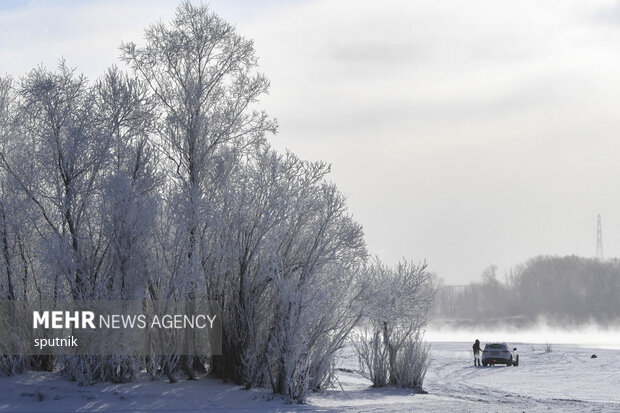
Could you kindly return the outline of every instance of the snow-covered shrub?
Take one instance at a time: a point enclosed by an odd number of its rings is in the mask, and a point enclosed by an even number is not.
[[[433,286],[431,274],[426,271],[426,265],[417,265],[405,261],[392,268],[385,266],[378,259],[366,270],[370,288],[364,297],[368,308],[368,326],[366,331],[355,338],[354,344],[363,374],[372,381],[374,386],[379,387],[390,384],[408,387],[421,387],[428,364],[429,351],[422,341],[422,330],[427,321],[435,290]]]
[[[357,354],[360,367],[361,374],[372,382],[374,387],[382,387],[388,384],[389,376],[389,367],[387,346],[383,345],[382,335],[380,330],[376,329],[372,331],[367,330],[362,333],[355,336],[352,341]]]
[[[134,380],[137,372],[139,372],[139,364],[135,356],[123,355],[114,355],[112,356],[105,356],[101,361],[102,365],[101,378],[102,381],[107,381],[115,383],[126,383]]]
[[[422,388],[424,378],[430,362],[430,345],[424,342],[419,334],[404,341],[395,354],[394,364],[390,366],[389,348],[385,345],[380,329],[373,332],[366,330],[365,332],[354,336],[352,342],[358,356],[361,374],[373,383],[373,387],[382,387],[392,383],[400,387],[411,388]]]
[[[394,370],[396,384],[400,387],[421,389],[423,384],[426,372],[430,364],[431,358],[430,349],[430,345],[424,342],[420,334],[407,340],[397,354],[396,363]]]
[[[133,380],[139,370],[139,364],[135,357],[127,355],[109,356],[95,356],[82,355],[78,356],[63,356],[58,358],[62,366],[62,371],[70,380],[75,381],[79,384],[84,385],[100,381],[104,381],[116,383],[125,383]]]
[[[26,357],[22,356],[2,355],[0,357],[0,375],[4,375],[9,376],[20,373],[25,369],[26,365]]]
[[[100,380],[102,364],[99,356],[63,356],[59,358],[59,362],[62,366],[62,372],[69,380],[74,381],[81,385],[91,384]]]

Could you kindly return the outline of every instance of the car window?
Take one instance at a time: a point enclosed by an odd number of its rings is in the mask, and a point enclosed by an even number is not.
[[[507,346],[503,344],[497,344],[493,343],[495,344],[488,344],[485,346],[485,350],[486,348],[491,349],[503,349],[507,348]]]

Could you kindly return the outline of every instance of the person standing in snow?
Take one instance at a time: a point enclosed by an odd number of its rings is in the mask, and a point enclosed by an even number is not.
[[[480,343],[478,339],[476,339],[474,345],[473,344],[474,362],[474,366],[480,366],[481,364],[481,352]]]

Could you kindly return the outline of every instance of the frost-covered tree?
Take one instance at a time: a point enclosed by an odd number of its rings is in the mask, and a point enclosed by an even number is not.
[[[180,228],[174,233],[180,237],[175,244],[182,246],[185,259],[177,263],[176,270],[182,272],[186,281],[184,289],[190,298],[209,283],[204,270],[204,258],[200,254],[204,249],[204,234],[211,221],[207,219],[210,206],[208,202],[218,190],[217,169],[222,157],[226,158],[230,152],[243,152],[262,144],[266,133],[275,132],[276,124],[264,112],[253,109],[252,105],[268,90],[269,81],[255,70],[257,63],[252,42],[238,35],[234,27],[213,13],[205,6],[194,6],[187,0],[178,7],[175,19],[169,24],[160,23],[152,25],[145,31],[146,43],[142,48],[131,42],[122,46],[122,58],[149,88],[161,114],[154,140],[164,157],[170,192],[167,201],[169,208],[175,212],[169,219],[169,226]],[[188,363],[189,374],[193,377]]]
[[[3,179],[0,188],[0,236],[1,240],[3,275],[6,282],[0,283],[2,287],[1,299],[16,300],[16,282],[12,260],[12,255],[9,249],[9,226],[12,218],[11,209],[9,206],[10,199],[6,179]],[[11,131],[11,122],[10,107],[12,103],[11,94],[11,84],[12,82],[10,78],[0,78],[0,138],[2,142],[6,142]]]
[[[459,288],[445,286],[440,291],[440,298],[435,304],[434,312],[443,322],[464,324],[469,323],[476,323],[488,316],[492,312],[497,317],[505,317],[504,322],[513,324],[517,327],[522,327],[542,321],[552,324],[582,324],[596,322],[604,326],[614,325],[620,316],[620,305],[617,298],[620,293],[620,261],[614,260],[601,261],[597,259],[573,256],[560,257],[554,256],[540,256],[531,259],[517,266],[507,274],[503,282],[491,277],[488,269],[483,272],[481,280]]]
[[[10,372],[21,366],[50,369],[60,367],[77,382],[132,380],[140,367],[174,381],[181,372],[194,379],[199,369],[250,387],[265,386],[295,402],[303,402],[308,391],[324,389],[333,383],[335,358],[361,320],[370,320],[385,350],[386,378],[403,385],[422,382],[426,348],[418,346],[430,296],[425,268],[405,263],[392,270],[377,263],[367,272],[367,254],[361,226],[349,215],[344,197],[328,179],[329,164],[305,161],[290,153],[278,153],[267,144],[266,137],[277,130],[277,123],[259,108],[259,99],[268,91],[269,81],[259,71],[252,41],[239,36],[236,29],[203,6],[184,1],[171,22],[148,26],[143,45],[127,43],[120,46],[129,74],[113,66],[92,84],[62,60],[55,71],[40,66],[16,81],[0,78],[0,294],[9,299],[63,298],[67,300],[140,298],[153,305],[154,301],[208,297],[221,305],[223,355],[196,357],[172,335],[160,337],[168,349],[161,354],[14,359],[0,358],[0,370]]]
[[[303,399],[308,388],[319,388],[325,385],[336,351],[341,348],[348,333],[358,320],[357,308],[350,303],[356,294],[354,277],[366,254],[360,226],[347,215],[343,196],[324,179],[329,169],[326,164],[303,162],[292,154],[280,155],[266,150],[244,168],[241,175],[234,178],[236,189],[228,209],[236,213],[228,232],[232,237],[227,243],[239,259],[225,280],[234,282],[230,288],[225,288],[225,302],[231,302],[226,320],[228,345],[224,357],[230,365],[243,367],[236,377],[246,383],[269,383],[276,392],[285,394],[295,400]],[[234,362],[239,357],[242,363]]]
[[[41,218],[35,228],[41,236],[40,253],[44,258],[44,265],[51,278],[54,298],[68,293],[75,298],[92,297],[92,288],[99,274],[98,266],[101,256],[100,246],[103,241],[90,208],[97,202],[100,180],[109,157],[109,140],[106,128],[95,113],[94,95],[88,86],[86,79],[61,61],[57,71],[53,72],[41,67],[33,70],[22,78],[17,88],[18,95],[14,118],[14,133],[5,143],[3,150],[2,165],[12,181],[27,198],[29,205]]]
[[[161,183],[156,150],[148,138],[153,131],[155,119],[154,105],[144,84],[112,66],[95,85],[97,113],[107,128],[112,143],[110,147],[111,158],[102,188],[102,229],[107,239],[106,248],[107,254],[106,267],[107,275],[101,288],[102,294],[109,294],[110,298],[143,298],[146,293],[146,281],[149,271],[148,264],[151,253],[152,233],[157,212],[159,197],[157,192]]]
[[[199,232],[205,224],[202,213],[204,197],[214,191],[212,175],[217,172],[218,160],[232,150],[241,151],[262,144],[266,133],[275,131],[276,125],[264,112],[251,109],[252,104],[267,91],[270,82],[255,70],[257,63],[252,42],[239,36],[233,26],[223,20],[203,6],[196,6],[184,1],[178,8],[175,19],[168,25],[161,23],[150,26],[145,32],[146,43],[142,48],[131,42],[122,46],[123,59],[148,87],[161,114],[154,140],[165,159],[167,173],[178,203],[187,233],[187,270],[193,277],[200,273],[200,257],[197,257]]]

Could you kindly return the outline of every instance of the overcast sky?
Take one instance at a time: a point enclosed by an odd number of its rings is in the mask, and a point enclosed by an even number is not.
[[[277,149],[287,148],[308,160],[325,160],[333,164],[331,178],[348,197],[351,212],[364,228],[369,249],[391,263],[402,257],[427,262],[432,270],[453,285],[476,280],[489,264],[498,264],[500,274],[538,254],[595,256],[596,249],[596,214],[602,214],[605,256],[616,257],[620,251],[620,6],[616,1],[411,1],[310,0],[306,1],[210,1],[211,9],[235,24],[242,35],[254,39],[262,70],[272,80],[271,94],[263,99],[263,105],[280,123],[280,133],[270,140]],[[117,60],[120,41],[141,41],[143,28],[150,22],[171,20],[177,1],[11,1],[0,1],[0,73],[18,76],[40,63],[53,67],[61,55],[92,79]]]

